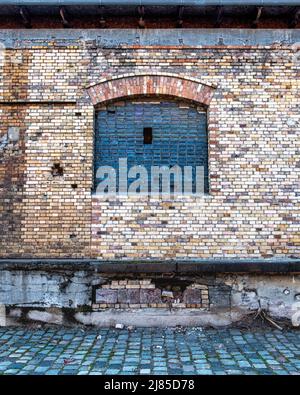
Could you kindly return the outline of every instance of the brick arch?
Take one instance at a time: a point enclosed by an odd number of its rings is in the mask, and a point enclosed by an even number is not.
[[[88,88],[88,93],[94,106],[104,102],[131,96],[150,95],[162,95],[171,96],[194,101],[208,106],[212,98],[215,88],[212,86],[206,85],[195,79],[190,79],[170,74],[166,75],[154,75],[148,74],[146,75],[132,75],[120,76],[116,78],[108,80],[104,80]]]

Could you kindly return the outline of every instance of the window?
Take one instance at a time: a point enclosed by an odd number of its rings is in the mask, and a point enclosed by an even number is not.
[[[107,108],[101,108],[96,115],[95,146],[95,176],[99,166],[109,166],[114,168],[116,172],[117,184],[119,186],[119,158],[126,158],[128,171],[134,166],[142,165],[150,175],[153,166],[162,166],[170,168],[176,165],[182,168],[191,167],[192,169],[185,178],[192,181],[193,187],[193,193],[196,189],[196,168],[200,166],[204,168],[204,192],[208,192],[208,153],[207,130],[207,118],[205,109],[186,102],[162,100],[156,102],[145,99],[144,101],[127,100],[122,102],[110,104]],[[101,179],[95,177],[95,188],[105,177]],[[174,189],[174,181],[170,179],[171,189]],[[128,179],[129,183],[135,179]],[[184,179],[181,183],[184,187]]]

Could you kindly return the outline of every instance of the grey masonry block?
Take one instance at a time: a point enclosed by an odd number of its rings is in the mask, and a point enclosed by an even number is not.
[[[162,303],[161,296],[161,290],[159,289],[141,289],[140,292],[140,303],[143,304],[158,304]]]
[[[96,303],[102,303],[113,304],[117,303],[118,295],[118,290],[104,289],[99,288],[99,289],[96,290]]]
[[[140,302],[140,289],[119,289],[118,292],[118,303],[131,304],[139,304]]]
[[[187,289],[184,291],[183,298],[184,303],[189,304],[201,304],[201,290],[199,289]]]

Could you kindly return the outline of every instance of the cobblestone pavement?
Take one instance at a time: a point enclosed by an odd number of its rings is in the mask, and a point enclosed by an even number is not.
[[[243,331],[235,329],[225,330],[206,330],[199,328],[183,329],[137,329],[132,331],[109,329],[68,329],[64,328],[30,329],[0,328],[0,374],[37,374],[41,375],[62,374],[188,374],[300,374],[300,331],[289,331],[265,330]]]

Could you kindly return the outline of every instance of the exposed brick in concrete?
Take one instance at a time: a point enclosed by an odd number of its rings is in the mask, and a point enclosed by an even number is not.
[[[209,289],[208,285],[195,283],[189,286],[184,286],[182,281],[175,280],[175,285],[173,280],[165,281],[165,286],[148,278],[132,280],[124,278],[121,280],[114,280],[97,288],[95,294],[95,302],[92,306],[94,310],[109,308],[167,308],[171,307],[176,308],[201,308],[208,309],[210,304],[209,301]],[[181,283],[181,287],[177,285]]]

